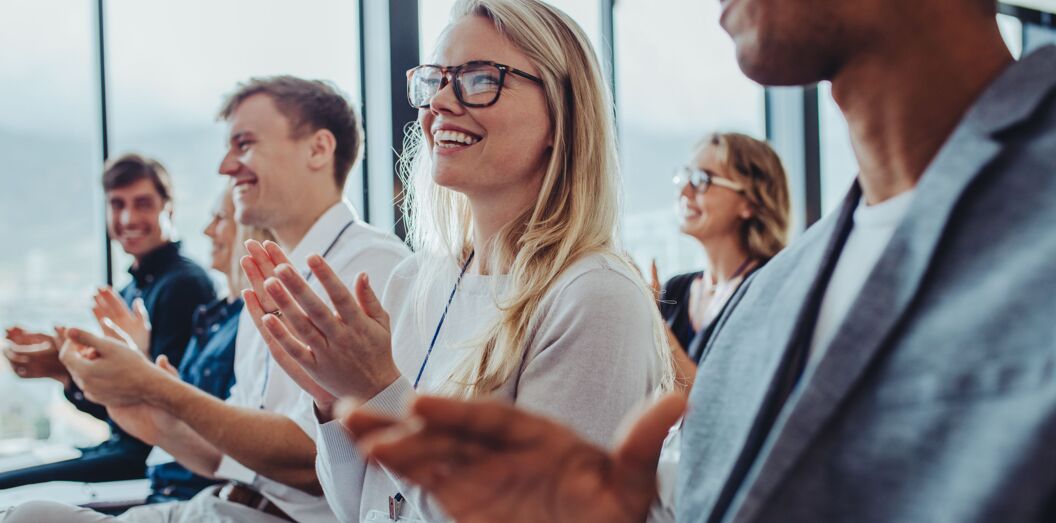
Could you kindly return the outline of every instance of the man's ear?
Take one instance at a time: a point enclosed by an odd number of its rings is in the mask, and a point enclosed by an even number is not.
[[[330,130],[326,129],[320,129],[312,133],[309,139],[309,167],[316,171],[334,162],[334,155],[336,151],[336,138]]]

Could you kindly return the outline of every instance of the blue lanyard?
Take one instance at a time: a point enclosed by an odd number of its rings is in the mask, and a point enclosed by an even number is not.
[[[271,362],[270,351],[265,352],[266,359],[264,369],[264,377],[263,384],[261,388],[259,409],[265,409],[265,400],[267,388],[270,380],[270,366]],[[345,233],[356,221],[353,219],[346,223],[323,252],[322,257],[324,261]],[[313,275],[310,269],[303,275],[307,283],[310,282]]]
[[[416,391],[418,387],[442,327],[445,321],[449,308],[458,289],[459,285],[469,266],[476,252],[472,250],[464,264],[448,299],[425,356],[416,377],[413,387]]]

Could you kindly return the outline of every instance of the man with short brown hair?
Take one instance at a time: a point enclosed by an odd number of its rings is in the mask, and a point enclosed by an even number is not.
[[[172,240],[172,180],[164,166],[156,160],[137,154],[128,154],[109,160],[101,177],[107,208],[107,228],[111,239],[134,259],[131,269],[132,282],[120,291],[120,298],[131,308],[138,299],[152,323],[149,350],[153,358],[163,355],[178,366],[190,338],[193,314],[197,307],[214,301],[215,293],[212,282],[205,270],[181,254],[179,243]],[[124,431],[110,419],[104,407],[86,399],[60,359],[55,337],[49,334],[28,332],[18,326],[7,330],[7,339],[13,347],[6,347],[4,353],[18,375],[24,378],[48,377],[63,383],[67,397],[77,408],[110,423],[111,435],[107,441],[95,447],[84,449],[81,458],[12,471],[0,474],[0,489],[48,481],[101,482],[145,477],[145,463],[150,447]],[[43,344],[48,350],[38,351],[19,350],[19,346]]]

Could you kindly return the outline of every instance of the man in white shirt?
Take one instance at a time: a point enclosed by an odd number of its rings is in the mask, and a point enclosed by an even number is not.
[[[207,489],[188,502],[136,508],[125,513],[120,521],[278,521],[323,522],[336,521],[321,493],[315,470],[314,421],[311,402],[302,401],[300,389],[274,360],[247,311],[243,309],[236,346],[235,368],[236,382],[227,401],[221,401],[179,381],[161,362],[156,366],[114,342],[73,330],[62,357],[90,398],[107,406],[114,419],[131,433],[160,448],[197,473],[230,481],[220,488]],[[237,219],[244,224],[270,229],[297,269],[307,274],[306,258],[313,253],[321,254],[347,284],[363,271],[374,281],[386,282],[391,270],[410,252],[396,237],[365,225],[342,197],[342,188],[361,147],[361,128],[353,106],[331,86],[321,82],[283,76],[250,80],[228,99],[219,115],[229,123],[229,146],[219,171],[232,179]],[[97,513],[46,503],[32,503],[16,509],[0,521],[103,521]]]

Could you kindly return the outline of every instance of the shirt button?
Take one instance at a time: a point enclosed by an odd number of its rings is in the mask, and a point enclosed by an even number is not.
[[[220,329],[220,325],[219,324],[215,324],[211,327],[210,331],[215,333],[216,332]]]
[[[203,375],[207,377],[211,375],[212,374],[211,369],[206,369],[203,371]]]

